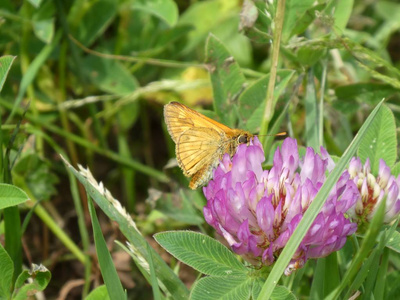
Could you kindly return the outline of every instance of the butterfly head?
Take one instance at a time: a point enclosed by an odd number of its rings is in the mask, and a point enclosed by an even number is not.
[[[243,131],[237,136],[236,141],[237,145],[244,144],[249,144],[251,139],[255,136],[246,131]]]

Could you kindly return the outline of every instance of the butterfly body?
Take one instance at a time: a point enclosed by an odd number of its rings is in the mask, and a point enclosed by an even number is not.
[[[185,176],[192,177],[189,186],[192,190],[204,185],[211,179],[212,175],[213,169],[217,167],[226,152],[232,157],[236,152],[238,145],[251,142],[250,141],[253,136],[250,132],[239,129],[232,129],[193,110],[178,102],[172,102],[164,106],[164,117],[169,132],[176,145],[176,155],[178,163]]]

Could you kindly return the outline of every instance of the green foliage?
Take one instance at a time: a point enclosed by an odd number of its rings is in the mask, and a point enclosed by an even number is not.
[[[0,270],[1,274],[0,279],[0,299],[8,299],[19,300],[26,299],[45,289],[50,281],[51,277],[51,273],[42,265],[37,265],[33,264],[31,270],[25,270],[18,276],[14,287],[12,280],[14,267],[11,259],[0,243]],[[30,281],[27,283],[28,278]]]
[[[95,211],[94,206],[89,198],[89,210],[93,227],[93,233],[95,242],[96,250],[102,274],[108,293],[112,295],[117,299],[127,299],[125,294],[121,283],[118,277],[117,272],[114,265],[110,254],[107,248],[107,245],[101,231],[101,228]]]
[[[28,196],[24,191],[17,187],[9,184],[0,183],[0,209],[3,209],[9,207],[18,205],[25,202],[29,200]]]
[[[272,299],[316,299],[351,298],[355,290],[361,291],[363,299],[395,299],[399,297],[400,239],[396,224],[382,228],[380,224],[381,212],[376,215],[366,234],[352,237],[342,250],[315,263],[311,262],[289,278],[280,276],[336,180],[355,150],[364,162],[368,158],[376,176],[381,158],[390,166],[392,175],[399,176],[400,77],[398,49],[400,24],[400,4],[395,1],[335,1],[285,0],[282,29],[278,27],[277,1],[251,0],[218,0],[196,1],[158,0],[99,0],[85,1],[37,0],[19,1],[5,0],[0,2],[0,53],[0,147],[0,233],[5,245],[0,248],[0,299],[24,299],[32,292],[45,290],[46,298],[55,298],[60,284],[83,278],[84,286],[74,288],[86,299],[103,299],[126,296],[119,278],[121,270],[114,255],[118,247],[106,247],[104,240],[122,239],[115,233],[120,230],[130,244],[119,246],[130,254],[137,268],[130,269],[125,278],[132,278],[137,286],[127,290],[128,298],[135,298],[141,292],[158,299],[246,299],[268,296]],[[267,119],[268,135],[284,131],[300,144],[318,148],[321,144],[335,157],[336,167],[272,269],[256,270],[239,260],[229,249],[208,236],[214,232],[203,219],[202,211],[205,201],[201,191],[186,190],[187,182],[172,160],[175,150],[163,123],[162,106],[170,101],[179,101],[229,126],[242,128],[257,134]],[[50,282],[50,272],[42,268],[22,272],[22,261],[27,261],[22,248],[22,239],[35,263],[43,262],[58,278]],[[92,264],[92,243],[96,243],[96,251],[105,284],[89,293],[94,274],[100,274],[97,264]],[[86,194],[79,181],[107,217],[97,217],[94,206],[86,207]],[[275,136],[268,136],[263,144],[267,155],[273,155]],[[159,247],[149,236],[153,236],[173,257],[157,253],[153,248]],[[265,112],[267,94],[273,95],[270,121]],[[93,172],[93,177],[72,167],[86,164]],[[58,153],[68,158],[67,171],[60,161]],[[92,219],[94,242],[89,235],[87,224]],[[269,82],[276,74],[276,84],[268,91]],[[109,220],[116,223],[110,239]],[[116,292],[106,293],[109,286],[118,287]],[[271,58],[274,50],[279,51],[278,59]],[[274,34],[278,31],[281,40],[278,45]],[[179,264],[175,259],[189,265],[193,270]],[[382,98],[386,102],[377,112]],[[121,200],[115,201],[108,190]],[[103,180],[99,185],[94,178]]]
[[[167,251],[186,264],[204,274],[216,276],[224,276],[228,275],[235,276],[245,275],[246,269],[227,248],[215,240],[203,234],[187,231],[173,231],[169,232],[159,233],[155,235],[155,238],[159,244],[163,246]]]
[[[379,164],[379,159],[383,159],[389,167],[393,166],[397,157],[397,149],[396,128],[393,114],[390,109],[385,106],[379,111],[379,113],[367,132],[358,150],[358,154],[364,163],[368,157],[370,161],[373,174],[378,174]]]

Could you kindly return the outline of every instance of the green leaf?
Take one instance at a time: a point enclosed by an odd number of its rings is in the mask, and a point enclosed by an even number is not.
[[[118,223],[119,228],[132,246],[137,251],[137,255],[141,256],[142,262],[146,263],[148,253],[147,246],[148,242],[146,240],[138,230],[135,224],[131,218],[121,206],[119,202],[112,197],[109,192],[97,183],[88,170],[81,169],[80,173],[72,167],[68,162],[64,160],[65,164],[69,169],[78,179],[83,185],[88,193],[110,219]],[[183,283],[176,275],[166,264],[164,260],[151,248],[152,257],[157,275],[157,278],[161,281],[173,298],[184,300],[188,298],[189,292]]]
[[[90,293],[85,299],[86,300],[110,300],[110,296],[108,294],[107,287],[104,285],[100,285],[92,291]]]
[[[392,235],[388,242],[387,241],[386,247],[387,247],[394,251],[398,253],[400,253],[400,233],[398,231],[394,231]]]
[[[398,90],[387,84],[384,84],[368,82],[369,83],[358,83],[340,86],[335,88],[335,93],[339,100],[339,107],[344,105],[352,99],[357,98],[364,103],[366,102],[370,104],[375,105],[383,98],[387,97],[394,94],[398,92]],[[358,111],[358,107],[356,103],[350,104]]]
[[[33,14],[32,19],[33,31],[37,38],[47,44],[50,43],[54,36],[55,28],[54,21],[55,9],[53,1],[47,1]]]
[[[9,299],[11,294],[12,281],[14,268],[13,263],[11,258],[3,247],[0,242],[0,275],[1,273],[0,280],[0,299]]]
[[[264,100],[266,96],[269,79],[270,75],[268,74],[261,78],[256,81],[251,85],[240,95],[239,99],[239,103],[240,107],[239,112],[242,120],[245,124],[247,129],[251,132],[258,132],[260,128],[261,121],[263,117],[265,102]],[[277,73],[277,83],[274,90],[274,107],[276,103],[280,95],[281,95],[295,73],[295,71],[291,70],[279,70]]]
[[[346,27],[351,14],[353,8],[354,0],[349,0],[345,1],[336,1],[332,3],[335,3],[334,18],[335,19],[334,24],[335,28],[339,29],[341,33],[342,32],[343,32]]]
[[[40,5],[42,1],[43,0],[28,0],[28,2],[32,4],[34,7],[38,8]]]
[[[389,167],[393,165],[397,157],[397,150],[396,127],[393,114],[389,108],[384,105],[368,129],[357,153],[363,162],[368,158],[370,159],[372,173],[376,175],[378,174],[379,164],[379,160],[383,159]]]
[[[197,1],[188,7],[179,18],[178,24],[183,25],[189,25],[193,27],[193,30],[189,33],[187,41],[182,52],[186,54],[191,53],[199,44],[204,42],[205,37],[216,27],[217,27],[227,19],[228,19],[232,12],[232,5],[239,6],[234,1]]]
[[[273,291],[271,295],[271,300],[296,300],[297,298],[287,287],[281,286],[276,286]],[[260,292],[265,281],[260,278],[258,278],[254,280],[252,290],[252,299],[257,299],[258,296]]]
[[[306,30],[315,19],[316,17],[316,12],[319,11],[323,11],[327,4],[328,3],[322,3],[314,6],[305,11],[302,17],[296,20],[296,23],[290,35],[291,36],[298,35],[304,33]]]
[[[314,1],[310,0],[305,0],[301,1],[295,0],[286,0],[285,5],[285,14],[283,27],[282,32],[282,43],[286,43],[289,39],[297,24],[297,21],[302,18],[302,17],[306,11],[312,8]]]
[[[119,62],[115,60],[105,59],[100,57],[94,56],[88,56],[83,62],[83,69],[86,75],[99,89],[108,93],[119,95],[125,95],[134,91],[139,85],[135,77],[130,73],[126,67]]]
[[[100,285],[102,286],[99,286],[95,289],[91,291],[89,295],[84,299],[86,300],[109,300],[110,298],[107,289],[108,288],[104,285]]]
[[[164,232],[153,235],[157,242],[171,254],[181,261],[202,273],[215,276],[223,276],[230,275],[234,276],[243,275],[248,271],[237,259],[234,254],[219,242],[206,235],[200,233],[188,231],[172,231],[170,232]]]
[[[212,276],[203,278],[196,282],[192,290],[190,300],[212,300],[216,299],[221,300],[246,300],[250,298],[250,295],[252,283],[252,279],[245,276],[233,276],[219,277]]]
[[[0,57],[0,93],[2,89],[7,77],[9,71],[13,62],[16,57],[7,55],[8,56],[4,56]]]
[[[27,194],[21,189],[13,185],[2,183],[0,183],[0,210],[9,207],[18,205],[25,202],[29,200],[29,198]]]
[[[109,0],[100,0],[95,2],[86,12],[86,13],[80,21],[76,36],[77,36],[79,41],[86,46],[91,45],[98,37],[102,35],[107,28],[115,17],[118,9],[117,2]]]
[[[103,279],[107,288],[108,293],[117,299],[126,299],[126,296],[120,280],[118,276],[117,272],[103,235],[101,229],[99,222],[97,218],[95,209],[91,199],[88,199],[88,205],[92,223],[94,239],[95,243],[96,251]]]
[[[12,170],[13,177],[14,183],[18,185],[24,187],[26,184],[29,188],[37,200],[49,200],[51,196],[57,194],[57,190],[55,186],[59,181],[56,175],[51,170],[49,162],[45,161],[36,153],[24,154],[17,162]]]
[[[397,162],[391,169],[391,173],[392,175],[397,177],[400,173],[400,162]]]
[[[342,157],[336,165],[319,191],[311,204],[291,237],[281,253],[266,281],[258,298],[256,299],[268,299],[287,266],[315,218],[321,209],[327,197],[339,178],[358,147],[372,121],[373,121],[383,102],[383,99],[371,113],[360,129],[358,133]]]
[[[206,50],[207,54],[206,61],[209,70],[213,88],[214,100],[214,107],[216,112],[222,121],[224,123],[230,126],[233,126],[235,122],[233,114],[234,106],[245,86],[245,78],[235,60],[220,41],[214,36],[210,34],[207,40]]]
[[[54,20],[52,19],[47,20],[34,21],[33,24],[33,29],[36,36],[41,40],[47,44],[50,43],[54,35]]]
[[[172,0],[138,0],[133,3],[131,7],[134,9],[145,11],[156,16],[164,21],[171,27],[175,26],[177,22],[178,18],[178,13],[179,15],[177,4]]]
[[[23,300],[27,299],[35,294],[40,291],[43,291],[47,286],[51,279],[51,275],[50,271],[46,269],[43,265],[38,265],[32,264],[31,270],[24,270],[18,277],[16,281],[15,286],[14,294],[12,300]],[[24,283],[29,279],[30,279],[30,283]]]

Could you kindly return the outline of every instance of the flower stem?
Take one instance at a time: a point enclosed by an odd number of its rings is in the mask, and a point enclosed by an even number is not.
[[[280,46],[281,34],[283,26],[284,15],[285,7],[285,0],[277,0],[277,5],[275,23],[275,29],[273,34],[272,53],[271,66],[270,75],[266,98],[265,99],[265,108],[261,125],[260,130],[260,140],[263,145],[266,139],[266,134],[268,133],[268,129],[269,123],[272,117],[273,103],[273,95],[276,78],[277,69]]]

